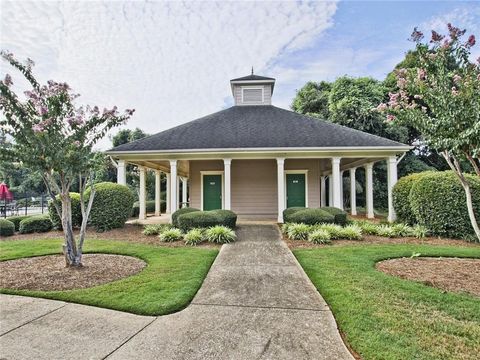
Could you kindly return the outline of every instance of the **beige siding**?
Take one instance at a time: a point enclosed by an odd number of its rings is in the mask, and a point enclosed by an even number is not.
[[[247,86],[263,87],[264,89],[264,102],[261,104],[257,104],[260,105],[270,105],[271,103],[271,85],[252,84]],[[234,101],[235,105],[243,105],[242,100],[242,86],[240,85],[234,85]],[[244,104],[247,105],[253,105],[251,104]]]
[[[232,160],[231,171],[231,179],[232,177],[231,190],[232,210],[241,215],[246,215],[259,216],[259,215],[275,217],[277,213],[277,167],[275,160]],[[287,159],[285,162],[285,170],[308,170],[308,203],[309,207],[320,207],[320,161],[313,159]],[[215,160],[213,161],[190,161],[190,198],[191,206],[197,208],[201,208],[201,171],[223,171],[223,160]]]

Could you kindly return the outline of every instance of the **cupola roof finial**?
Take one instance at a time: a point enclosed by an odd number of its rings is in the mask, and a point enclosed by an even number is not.
[[[252,75],[254,75],[254,69],[252,65],[251,74]]]

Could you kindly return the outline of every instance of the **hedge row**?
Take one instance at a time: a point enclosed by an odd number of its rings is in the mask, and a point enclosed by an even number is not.
[[[21,221],[19,227],[19,232],[22,233],[49,232],[52,228],[52,223],[48,215],[35,215],[27,218]]]
[[[15,231],[19,231],[20,223],[23,220],[30,217],[32,215],[20,215],[16,216],[12,216],[6,218],[8,219],[5,220],[11,221],[14,225],[14,227]]]
[[[15,226],[13,222],[9,220],[5,219],[0,219],[0,236],[10,236],[14,234],[15,230]]]
[[[465,192],[459,180],[452,171],[444,172],[427,172],[416,174],[400,179],[393,190],[394,207],[400,221],[419,224],[428,228],[433,235],[458,238],[470,236],[473,232],[467,209]],[[474,175],[465,174],[471,190],[473,206],[477,220],[480,219],[480,179]]]
[[[294,207],[283,210],[284,223],[302,223],[312,225],[323,223],[335,223],[341,225],[345,225],[347,221],[347,213],[340,209],[332,207],[315,208]]]
[[[219,225],[228,227],[233,230],[236,226],[237,216],[234,212],[227,210],[198,211],[198,209],[190,208],[184,208],[176,211],[172,216],[172,222],[174,226],[178,227],[185,232],[195,228],[205,228]]]

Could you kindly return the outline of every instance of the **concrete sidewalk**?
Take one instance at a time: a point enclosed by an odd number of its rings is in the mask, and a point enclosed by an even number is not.
[[[277,227],[273,225],[242,225],[238,229],[239,242],[223,246],[204,283],[189,307],[179,313],[155,318],[139,316],[91,307],[47,300],[7,296],[1,296],[1,315],[0,358],[15,359],[68,359],[72,358],[113,359],[326,359],[353,359],[340,338],[335,321],[328,307],[298,264],[292,253],[280,239]]]

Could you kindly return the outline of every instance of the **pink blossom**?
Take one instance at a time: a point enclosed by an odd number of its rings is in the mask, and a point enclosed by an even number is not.
[[[44,128],[43,128],[42,124],[36,124],[32,126],[32,130],[36,133],[38,133],[43,132]]]
[[[81,144],[80,141],[78,141],[78,140],[74,142],[74,146],[75,145],[78,147],[80,147]]]
[[[441,35],[435,31],[433,29],[432,32],[431,42],[440,42],[444,37],[445,36]]]
[[[420,31],[419,31],[417,27],[415,27],[410,37],[410,40],[414,42],[419,42],[424,36],[422,32]]]
[[[437,54],[435,53],[432,53],[428,54],[429,59],[431,60],[435,60],[437,56]]]
[[[41,105],[37,107],[37,113],[38,113],[42,116],[46,115],[48,112],[48,108],[43,105]]]
[[[450,36],[452,40],[456,40],[457,39],[465,34],[466,30],[461,30],[457,27],[452,26],[451,23],[448,23],[447,26]]]
[[[127,109],[124,111],[128,114],[126,115],[132,116],[135,111],[135,109]]]
[[[395,93],[389,93],[389,100],[388,104],[390,107],[394,107],[398,105],[398,99],[400,95],[401,94]]]
[[[426,76],[426,72],[425,69],[423,69],[419,68],[418,70],[417,68],[417,78],[420,80],[425,80]]]
[[[6,74],[4,80],[4,84],[8,87],[13,84],[11,76],[8,74]]]
[[[52,118],[48,118],[41,123],[44,126],[48,126],[52,124],[53,123],[53,119]]]
[[[474,35],[470,35],[465,45],[468,47],[473,47],[475,45],[476,41],[475,37]]]
[[[452,87],[451,90],[451,92],[453,96],[457,96],[459,93],[457,89],[455,88],[457,87]]]
[[[413,98],[417,99],[421,99],[424,97],[421,95],[417,94],[413,96],[415,97]]]
[[[388,108],[387,104],[383,103],[380,103],[376,108],[376,110],[382,112]]]
[[[405,78],[407,74],[407,69],[403,68],[401,68],[397,70],[396,73],[397,78]]]
[[[396,118],[394,115],[388,114],[386,120],[387,122],[391,122],[395,120]]]
[[[460,76],[457,74],[456,73],[453,77],[453,79],[454,83],[459,84],[462,79],[461,76]]]
[[[401,89],[405,88],[407,83],[406,79],[404,78],[399,78],[397,81],[397,86]]]
[[[66,120],[69,125],[72,126],[76,123],[75,118],[73,117],[68,117],[70,118],[66,118],[68,119]]]

